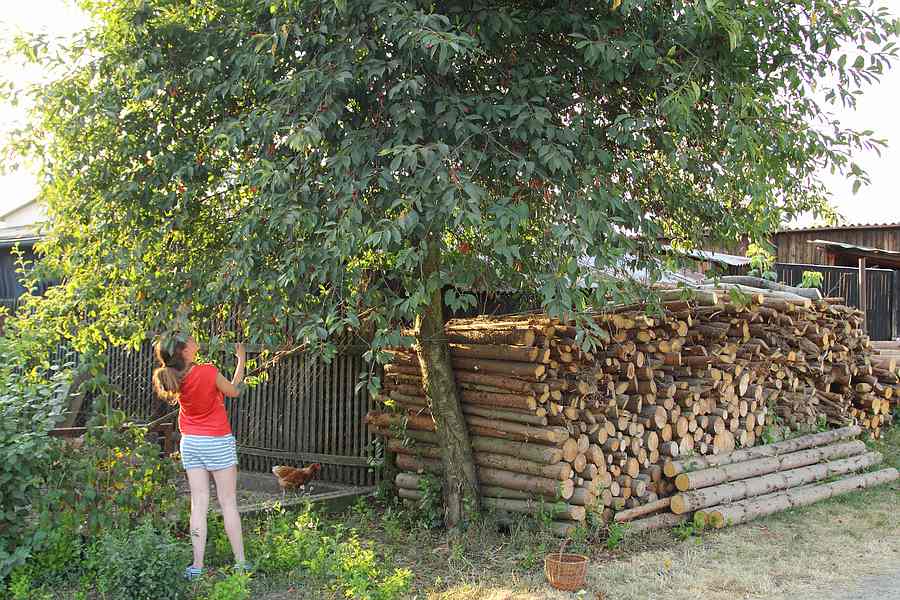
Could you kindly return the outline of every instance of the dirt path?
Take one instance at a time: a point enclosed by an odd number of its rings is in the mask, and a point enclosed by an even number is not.
[[[900,562],[890,565],[883,565],[886,574],[875,576],[866,577],[847,589],[836,591],[830,596],[819,597],[823,600],[900,600]]]

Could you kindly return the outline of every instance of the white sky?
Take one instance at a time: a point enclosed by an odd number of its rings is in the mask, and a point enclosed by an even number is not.
[[[873,152],[853,157],[869,173],[873,185],[862,188],[854,197],[850,180],[825,173],[823,178],[833,195],[833,204],[849,223],[874,223],[900,221],[900,119],[897,115],[897,104],[900,98],[900,64],[896,64],[893,70],[884,76],[881,83],[868,89],[859,101],[857,112],[839,112],[839,117],[845,125],[859,129],[875,130],[877,136],[886,139],[889,145],[880,157]],[[6,41],[10,30],[45,31],[54,35],[70,35],[87,25],[86,17],[67,0],[0,0],[0,33]],[[37,190],[33,175],[25,171],[5,176],[0,175],[0,213],[25,203],[35,196]],[[0,105],[0,134],[14,125],[21,118],[22,110]],[[19,81],[35,80],[41,74],[18,72],[14,66],[0,62],[0,74],[5,78],[13,76]],[[804,225],[812,223],[810,217],[797,223]],[[892,0],[882,0],[887,6]]]

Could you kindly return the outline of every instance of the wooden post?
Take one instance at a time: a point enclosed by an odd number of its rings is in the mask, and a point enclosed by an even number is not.
[[[892,292],[891,296],[892,316],[892,326],[891,335],[893,339],[900,339],[900,270],[895,269],[892,274]]]
[[[864,332],[868,333],[867,320],[867,304],[866,257],[859,257],[859,308],[863,314],[862,327]]]

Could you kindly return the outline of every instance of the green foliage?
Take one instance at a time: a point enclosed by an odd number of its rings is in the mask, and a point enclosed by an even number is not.
[[[802,280],[799,287],[804,288],[821,288],[824,280],[824,273],[817,271],[803,271],[802,276]]]
[[[84,543],[80,526],[82,521],[74,511],[65,510],[57,514],[45,510],[41,512],[40,523],[34,536],[35,544],[32,555],[26,563],[27,570],[32,574],[33,579],[40,583],[59,584],[72,580],[79,574],[81,556],[84,549]]]
[[[38,372],[28,373],[2,372],[15,363],[5,362],[21,358],[21,353],[0,341],[0,390],[0,582],[6,577],[12,568],[23,563],[32,551],[45,541],[48,532],[36,530],[33,524],[34,501],[43,497],[40,490],[53,474],[53,464],[59,452],[60,442],[47,437],[47,432],[55,425],[62,409],[62,402],[68,387],[68,374],[60,371],[46,377]],[[51,545],[60,540],[46,540]]]
[[[543,498],[537,501],[537,511],[535,514],[535,519],[544,531],[549,531],[556,516],[565,510],[565,504],[560,498],[555,502],[546,502]]]
[[[623,523],[612,522],[608,524],[607,535],[605,542],[607,549],[612,550],[618,549],[625,537],[628,529],[628,523]]]
[[[775,262],[775,256],[767,249],[763,245],[750,244],[746,252],[747,257],[750,258],[750,268],[747,274],[754,276],[774,281],[777,277],[775,272],[772,270]]]
[[[175,308],[186,303],[198,330],[206,332],[228,315],[248,341],[273,347],[302,340],[314,344],[365,324],[376,349],[400,342],[400,324],[413,320],[438,290],[453,308],[473,305],[472,289],[530,291],[551,314],[576,313],[639,293],[620,278],[626,262],[658,276],[662,238],[684,246],[762,238],[782,221],[803,211],[829,212],[816,173],[828,167],[864,183],[867,175],[847,157],[883,145],[872,133],[847,130],[830,113],[835,104],[855,105],[858,89],[878,79],[896,55],[895,27],[887,11],[862,2],[683,2],[673,6],[648,0],[623,1],[615,10],[601,3],[440,3],[224,0],[173,5],[170,0],[85,2],[94,19],[93,30],[61,52],[49,48],[44,38],[14,40],[12,56],[62,76],[51,84],[10,93],[34,99],[34,120],[10,140],[10,155],[39,161],[51,223],[35,277],[63,281],[36,310],[79,348],[109,342],[137,344],[148,332],[165,330]],[[429,250],[437,248],[440,262],[426,265]],[[214,347],[235,332],[215,333]],[[832,88],[816,89],[824,77]],[[808,24],[815,3],[816,25]]]
[[[44,588],[35,587],[30,576],[27,571],[20,569],[13,573],[6,591],[10,600],[52,600],[52,594]]]
[[[249,556],[253,556],[259,571],[266,573],[295,573],[347,598],[363,598],[386,600],[403,597],[413,577],[407,569],[388,570],[384,561],[369,547],[361,541],[355,531],[345,529],[343,525],[326,527],[309,505],[293,517],[281,510],[271,511],[248,529],[247,543]]]
[[[382,525],[388,538],[392,540],[398,540],[407,537],[409,526],[412,520],[408,511],[402,509],[396,504],[386,507],[382,517]]]
[[[285,573],[294,571],[302,565],[310,536],[306,533],[314,530],[318,522],[314,512],[308,507],[293,519],[282,509],[268,511],[265,516],[248,529],[247,554],[252,557],[259,571],[265,573]],[[224,545],[228,543],[222,528],[220,539]]]
[[[441,526],[443,523],[443,507],[442,484],[440,479],[432,475],[422,475],[419,480],[419,491],[422,492],[422,498],[418,501],[415,513],[418,525],[427,529]]]
[[[205,600],[249,600],[251,596],[249,583],[251,577],[247,574],[231,574],[224,579],[215,583]]]
[[[188,585],[182,575],[183,567],[188,564],[189,557],[188,546],[178,542],[167,533],[156,530],[149,522],[131,530],[110,530],[103,534],[91,548],[88,557],[89,576],[104,600],[179,600],[187,597]]]
[[[84,540],[95,538],[107,531],[128,531],[145,521],[164,531],[167,527],[165,520],[175,501],[174,477],[176,468],[172,460],[167,458],[160,459],[158,445],[144,441],[143,429],[118,430],[122,415],[113,413],[110,427],[89,429],[82,446],[76,449],[67,445],[55,448],[46,465],[45,487],[34,498],[29,507],[29,528],[21,538],[29,542],[30,555],[24,563],[33,580],[42,584],[62,584],[82,574],[81,554],[86,550]]]
[[[124,413],[114,412],[105,426],[89,429],[82,447],[63,452],[55,466],[53,486],[44,497],[48,513],[51,507],[61,513],[70,511],[81,517],[81,526],[86,535],[92,535],[111,528],[128,529],[148,519],[161,526],[163,518],[176,506],[175,482],[178,472],[177,464],[170,457],[159,457],[160,447],[145,440],[145,430],[138,428],[118,429],[125,421]]]
[[[774,425],[768,425],[764,427],[761,437],[763,444],[772,444],[784,438],[780,435],[780,428]]]
[[[351,532],[345,538],[340,527],[336,527],[333,534],[324,534],[317,537],[315,549],[304,563],[310,576],[324,582],[331,582],[329,587],[349,598],[365,598],[375,600],[388,600],[402,597],[407,592],[412,579],[412,573],[407,569],[396,569],[389,573],[385,573],[374,551],[361,543],[355,532]]]
[[[704,531],[703,527],[699,526],[690,520],[686,520],[672,528],[673,535],[680,541],[685,541],[692,538],[696,540],[698,543],[702,541],[702,535]]]

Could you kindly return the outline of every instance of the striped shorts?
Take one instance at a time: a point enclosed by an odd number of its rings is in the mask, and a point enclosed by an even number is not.
[[[208,471],[215,471],[227,468],[238,464],[234,434],[229,434],[224,436],[212,436],[182,435],[180,443],[181,458],[184,469],[204,469]]]

